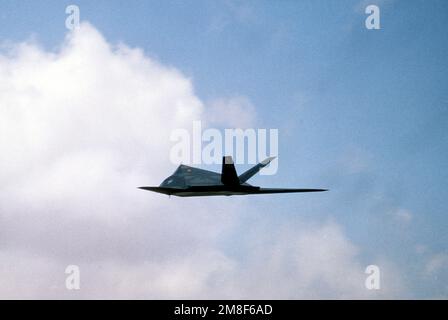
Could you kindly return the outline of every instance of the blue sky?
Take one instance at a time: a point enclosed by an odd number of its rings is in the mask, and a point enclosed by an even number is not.
[[[110,43],[123,42],[130,46],[144,48],[145,54],[181,71],[192,80],[197,96],[206,102],[222,97],[243,96],[248,98],[256,108],[257,123],[264,128],[279,128],[280,167],[277,175],[256,177],[254,183],[271,186],[328,187],[331,191],[325,195],[262,197],[253,206],[262,215],[274,215],[273,211],[266,212],[261,209],[271,205],[276,208],[274,220],[287,221],[299,215],[309,221],[333,220],[342,225],[350,240],[363,248],[362,259],[366,264],[373,263],[380,257],[391,259],[402,270],[411,290],[407,296],[414,297],[447,296],[448,271],[444,269],[436,278],[422,278],[420,272],[431,255],[448,253],[447,182],[448,174],[448,37],[446,23],[448,16],[448,2],[442,0],[420,1],[248,1],[16,1],[2,0],[0,6],[0,37],[1,41],[20,42],[34,37],[47,49],[57,50],[65,35],[65,7],[75,2],[81,9],[81,20],[91,22]],[[367,30],[364,26],[366,15],[363,10],[367,4],[378,4],[381,10],[381,30]],[[390,219],[397,212],[409,212],[410,222]],[[238,242],[227,239],[223,246],[238,246]],[[426,247],[424,253],[417,253],[417,248]]]

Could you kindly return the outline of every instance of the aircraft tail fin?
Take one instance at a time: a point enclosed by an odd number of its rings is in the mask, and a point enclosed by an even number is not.
[[[237,175],[233,160],[231,156],[227,156],[223,157],[222,167],[221,182],[226,185],[240,185],[240,181]]]
[[[239,181],[242,183],[244,183],[261,170],[261,168],[266,167],[270,162],[276,158],[277,157],[270,157],[261,162],[256,165],[239,176]]]

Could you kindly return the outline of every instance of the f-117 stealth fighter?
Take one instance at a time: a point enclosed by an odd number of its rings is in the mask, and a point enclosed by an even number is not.
[[[227,156],[223,158],[222,170],[221,174],[214,172],[184,165],[180,165],[174,173],[163,181],[159,187],[138,187],[141,189],[169,195],[184,197],[226,195],[224,196],[238,195],[261,194],[286,193],[309,192],[315,192],[328,191],[325,189],[295,189],[273,188],[263,188],[251,185],[246,182],[253,176],[260,171],[260,169],[268,165],[276,157],[271,157],[265,160],[238,176],[231,156]]]

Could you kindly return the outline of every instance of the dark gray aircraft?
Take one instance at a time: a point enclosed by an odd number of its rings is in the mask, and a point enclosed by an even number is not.
[[[261,170],[260,169],[268,165],[276,157],[271,157],[265,160],[238,176],[231,156],[223,157],[222,174],[206,170],[191,167],[184,165],[180,165],[174,173],[163,181],[159,187],[139,187],[139,189],[147,190],[164,194],[185,197],[199,196],[234,195],[262,194],[283,193],[310,192],[315,192],[328,191],[325,189],[294,189],[272,188],[263,188],[251,185],[245,182]]]

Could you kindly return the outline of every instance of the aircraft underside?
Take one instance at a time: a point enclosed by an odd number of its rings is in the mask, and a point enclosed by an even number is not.
[[[262,194],[289,193],[315,192],[326,191],[325,189],[291,189],[269,188],[263,188],[251,186],[240,188],[242,187],[231,187],[223,185],[224,186],[197,186],[185,188],[175,188],[153,187],[141,187],[140,189],[157,192],[159,193],[183,197],[208,196],[224,196],[239,195]]]

